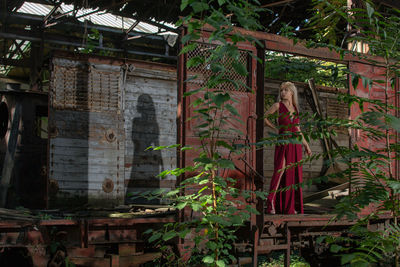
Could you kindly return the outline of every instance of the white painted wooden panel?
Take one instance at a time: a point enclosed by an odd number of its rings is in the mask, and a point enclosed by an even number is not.
[[[124,137],[123,118],[121,114],[121,78],[120,67],[116,66],[87,64],[86,62],[79,62],[60,60],[53,60],[54,70],[51,81],[49,128],[50,128],[49,171],[50,182],[55,183],[58,187],[56,192],[50,193],[50,205],[69,205],[84,204],[106,206],[110,206],[124,202],[124,150],[125,142]],[[72,83],[69,79],[70,76],[75,77]]]
[[[170,188],[174,186],[175,177],[168,177],[162,181],[156,176],[163,170],[176,168],[176,150],[148,151],[144,150],[149,146],[169,145],[175,144],[177,139],[176,120],[177,98],[177,86],[176,81],[173,76],[164,74],[160,76],[160,71],[138,69],[129,74],[127,78],[127,83],[125,87],[124,102],[125,136],[125,182],[127,193],[154,189],[162,187]]]

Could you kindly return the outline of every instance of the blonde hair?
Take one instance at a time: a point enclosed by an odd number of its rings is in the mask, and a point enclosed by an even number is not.
[[[280,86],[280,90],[283,90],[281,89],[286,88],[292,91],[293,95],[292,96],[292,103],[296,109],[297,112],[299,112],[298,97],[297,89],[293,82],[282,82]],[[281,101],[280,94],[280,92],[279,91],[278,97],[278,101]]]

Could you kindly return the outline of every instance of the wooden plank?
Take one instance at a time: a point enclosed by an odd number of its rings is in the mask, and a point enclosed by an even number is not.
[[[151,69],[140,68],[136,68],[133,72],[128,74],[127,80],[133,79],[137,79],[138,77],[155,79],[166,80],[176,81],[177,77],[175,69],[174,71],[172,71]]]
[[[88,148],[103,149],[112,148],[119,149],[123,148],[123,143],[125,142],[115,142],[111,143],[107,142],[101,142],[97,140],[88,140],[82,139],[68,138],[64,138],[58,137],[54,139],[51,139],[50,144],[52,150],[53,147],[62,148],[68,148],[72,147],[79,148],[83,148],[90,149]]]
[[[318,199],[320,199],[324,197],[329,195],[329,191],[337,190],[341,190],[345,189],[349,187],[349,183],[347,182],[324,190],[318,192],[304,197],[303,200],[304,203],[308,203]]]
[[[84,170],[88,172],[85,172],[76,168],[71,168],[70,166],[62,165],[58,168],[53,168],[56,169],[52,171],[50,175],[50,178],[57,177],[65,177],[66,180],[68,176],[69,178],[70,179],[82,179],[78,176],[83,173],[90,173],[93,175],[101,175],[105,177],[111,177],[115,175],[119,171],[117,167],[116,166],[113,170],[111,167],[107,168],[105,168],[102,166],[90,166],[86,169]]]
[[[104,114],[100,112],[75,111],[73,110],[58,110],[51,114],[55,121],[61,120],[62,121],[67,121],[74,124],[84,124],[89,125],[89,123],[96,125],[109,125],[111,126],[115,124],[115,120],[120,118],[120,115],[107,113]]]
[[[59,150],[51,150],[51,153],[53,153],[53,155],[68,156],[77,156],[82,155],[95,154],[100,156],[109,155],[113,155],[118,156],[120,152],[116,151],[116,146],[93,147],[88,148],[76,147],[72,147],[72,146],[67,149]]]

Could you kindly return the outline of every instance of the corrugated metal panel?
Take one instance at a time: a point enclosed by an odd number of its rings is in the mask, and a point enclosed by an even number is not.
[[[52,7],[51,5],[47,5],[29,2],[24,2],[24,4],[19,8],[17,12],[30,14],[44,16],[48,14],[52,9]]]
[[[114,28],[124,29],[128,29],[137,21],[133,19],[116,16],[110,13],[103,12],[95,13],[85,16],[83,15],[91,13],[95,10],[91,9],[81,9],[77,11],[77,17],[81,17],[78,20],[82,22],[88,20],[95,24],[100,25],[106,26]],[[17,12],[37,15],[41,16],[45,16],[54,8],[50,5],[39,4],[37,3],[25,2]],[[135,28],[134,30],[139,32],[150,33],[156,33],[160,30],[158,27],[151,25],[147,23],[140,22]],[[74,6],[70,5],[62,4],[60,7],[60,12],[63,13],[68,12],[73,10]],[[165,24],[170,27],[174,27],[176,26],[169,24]],[[169,34],[177,35],[176,34],[169,32]]]
[[[90,65],[83,62],[54,58],[53,63],[53,70],[51,82],[50,99],[49,134],[50,144],[49,167],[50,193],[50,205],[67,205],[78,203],[109,205],[117,204],[123,202],[124,184],[123,160],[124,156],[124,140],[123,119],[121,113],[120,67],[104,65]],[[65,199],[69,200],[68,204]]]

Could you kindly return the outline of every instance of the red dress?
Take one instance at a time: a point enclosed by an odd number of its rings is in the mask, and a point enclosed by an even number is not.
[[[267,199],[267,211],[269,214],[272,210],[273,205],[276,213],[288,214],[303,213],[303,206],[302,189],[298,184],[302,182],[302,166],[300,165],[287,169],[280,178],[281,172],[278,171],[285,165],[286,166],[299,161],[302,159],[302,144],[296,144],[290,143],[275,146],[274,165],[274,171],[270,186],[270,193]],[[281,101],[279,104],[279,115],[278,119],[279,129],[279,134],[291,134],[297,132],[296,126],[300,125],[299,124],[298,112],[294,117],[291,118],[289,111]],[[279,189],[291,186],[297,184],[296,188],[285,189],[281,191]]]

